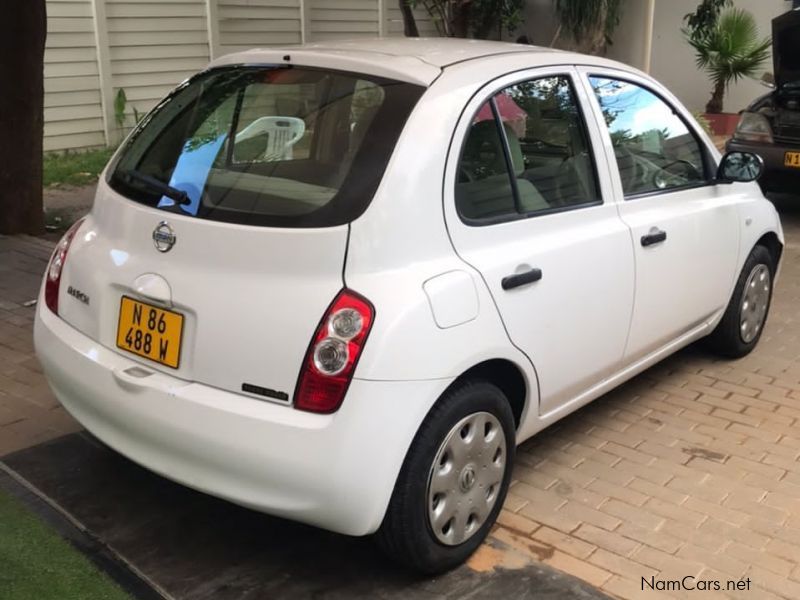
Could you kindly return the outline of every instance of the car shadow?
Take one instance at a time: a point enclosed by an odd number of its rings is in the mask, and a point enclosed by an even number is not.
[[[575,578],[527,558],[504,562],[501,554],[516,551],[495,540],[488,542],[492,551],[475,566],[464,566],[443,576],[427,578],[394,565],[379,553],[370,539],[348,537],[251,511],[175,484],[144,469],[112,451],[85,432],[66,436],[2,458],[4,463],[62,509],[92,535],[128,561],[140,573],[175,598],[187,599],[346,598],[518,598],[599,599],[608,597]]]

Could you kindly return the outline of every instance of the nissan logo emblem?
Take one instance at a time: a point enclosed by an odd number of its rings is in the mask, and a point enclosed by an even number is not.
[[[162,220],[153,231],[152,238],[156,249],[160,252],[165,253],[171,250],[176,242],[176,235],[168,222]]]

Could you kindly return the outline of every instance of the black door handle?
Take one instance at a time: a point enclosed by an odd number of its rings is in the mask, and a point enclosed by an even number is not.
[[[535,282],[542,279],[542,273],[541,269],[535,268],[522,273],[511,275],[503,278],[501,283],[503,290],[508,290]]]
[[[654,228],[651,232],[641,237],[641,246],[646,247],[653,245],[666,241],[667,237],[667,232]]]

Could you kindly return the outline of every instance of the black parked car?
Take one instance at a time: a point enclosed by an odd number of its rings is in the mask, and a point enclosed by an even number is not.
[[[773,50],[775,77],[775,90],[757,99],[743,112],[737,129],[732,140],[727,143],[727,151],[745,151],[759,154],[765,162],[765,172],[760,182],[765,191],[800,191],[800,9],[795,9],[773,19]]]

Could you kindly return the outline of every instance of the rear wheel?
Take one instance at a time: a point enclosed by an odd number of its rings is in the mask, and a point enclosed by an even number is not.
[[[749,354],[757,344],[763,332],[771,302],[775,266],[771,255],[765,247],[759,245],[754,248],[746,261],[738,279],[733,295],[722,319],[707,341],[712,350],[725,357],[738,358]]]
[[[502,506],[509,485],[515,450],[515,430],[513,416],[507,399],[497,387],[485,381],[466,381],[445,393],[426,418],[416,435],[397,480],[387,513],[376,537],[378,544],[390,557],[416,570],[432,574],[446,571],[459,565],[473,553],[487,536]]]

